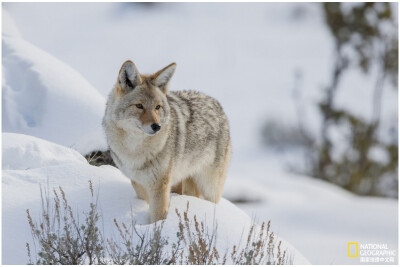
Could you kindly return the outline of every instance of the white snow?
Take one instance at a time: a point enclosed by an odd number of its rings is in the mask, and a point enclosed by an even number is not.
[[[394,199],[388,199],[376,197],[360,197],[344,190],[339,187],[312,177],[290,174],[282,170],[278,165],[279,158],[261,153],[253,155],[243,155],[237,156],[237,162],[233,161],[230,172],[235,174],[228,177],[224,195],[229,200],[241,187],[247,193],[238,195],[248,196],[250,202],[236,204],[249,214],[265,221],[269,220],[273,222],[272,230],[280,236],[289,241],[307,257],[312,264],[360,264],[359,258],[347,257],[347,243],[353,242],[366,243],[380,243],[387,244],[390,249],[398,249],[398,201]],[[264,195],[260,202],[251,202],[254,195]],[[230,192],[232,183],[235,185],[236,192]],[[246,165],[239,166],[238,162],[246,160]],[[247,179],[251,181],[251,187],[248,186]],[[232,199],[236,199],[235,195]]]
[[[108,95],[117,78],[118,70],[127,59],[133,60],[141,73],[153,72],[173,62],[177,62],[177,68],[171,83],[171,90],[196,89],[217,98],[230,118],[235,151],[254,150],[259,146],[258,134],[265,119],[279,119],[294,126],[298,121],[296,104],[293,98],[296,75],[300,76],[298,88],[304,109],[303,113],[305,126],[314,134],[318,132],[321,120],[315,103],[323,97],[324,88],[329,84],[332,65],[334,44],[317,4],[271,3],[163,3],[153,7],[129,3],[118,4],[114,3],[40,3],[5,3],[4,6],[12,15],[25,38],[34,44],[55,55],[76,69],[96,87],[103,96]],[[335,104],[368,120],[372,116],[371,104],[375,73],[365,75],[356,70],[351,70],[344,76]],[[384,130],[381,134],[389,139],[387,131],[392,125],[397,112],[397,91],[386,86],[383,92],[382,123]]]
[[[15,163],[20,162],[22,165],[10,164],[3,168],[2,190],[3,194],[2,206],[3,210],[3,260],[2,264],[27,264],[27,252],[24,250],[26,241],[33,244],[29,227],[26,216],[26,209],[29,209],[34,220],[39,213],[41,205],[39,188],[47,189],[51,191],[61,186],[65,192],[71,206],[79,210],[80,214],[89,206],[90,196],[88,188],[88,181],[92,180],[94,184],[94,192],[98,192],[101,213],[105,236],[112,237],[117,231],[113,224],[114,217],[120,222],[129,223],[132,218],[138,225],[139,232],[151,229],[152,225],[147,224],[147,217],[148,206],[145,201],[136,198],[134,191],[128,179],[116,168],[109,166],[96,167],[89,165],[83,157],[74,150],[31,136],[9,133],[3,133],[3,142],[7,145],[3,150],[3,158],[10,160]],[[248,229],[252,222],[251,218],[233,204],[224,199],[217,205],[201,199],[186,196],[172,195],[168,214],[164,227],[163,233],[171,240],[175,238],[178,231],[178,218],[175,212],[176,208],[182,213],[189,201],[189,219],[195,215],[209,227],[217,223],[217,248],[222,253],[231,248],[234,244],[238,244],[242,237],[246,238]],[[294,264],[308,264],[307,260],[287,242],[283,241],[282,248],[287,249],[294,258]]]
[[[371,148],[368,154],[368,158],[369,158],[375,161],[379,162],[383,164],[388,164],[390,161],[390,157],[387,152],[387,151],[380,147],[376,146],[375,146]]]
[[[3,9],[2,16],[2,34],[7,36],[11,36],[16,38],[20,38],[21,36],[21,34],[14,22],[14,21],[6,10]]]
[[[3,47],[2,60],[3,71],[2,90],[2,129],[6,132],[22,133],[43,138],[69,147],[73,147],[83,154],[90,152],[96,149],[103,149],[107,147],[101,126],[101,120],[104,113],[105,99],[89,82],[73,69],[47,53],[19,37],[15,37],[7,32],[3,34],[2,43]],[[6,23],[11,20],[7,19]],[[2,27],[11,28],[6,26]]]
[[[62,146],[53,144],[48,141],[21,134],[4,133],[2,137],[3,145],[2,147],[3,153],[2,170],[24,170],[45,167],[55,165],[82,162],[87,162],[85,158],[79,157],[79,153],[72,149],[67,149]],[[53,158],[55,154],[58,158]]]
[[[25,255],[23,239],[30,236],[26,223],[25,209],[27,205],[38,212],[39,202],[38,183],[52,187],[62,185],[78,208],[90,201],[87,192],[87,180],[91,179],[100,187],[102,210],[109,218],[126,219],[132,207],[138,223],[146,223],[147,204],[136,199],[129,182],[114,168],[88,166],[79,154],[67,148],[72,147],[82,153],[106,146],[100,124],[106,96],[115,82],[120,65],[127,59],[132,59],[143,74],[154,71],[177,61],[177,69],[171,81],[171,90],[194,89],[207,93],[220,101],[229,118],[233,145],[233,156],[224,192],[224,198],[235,200],[248,200],[252,202],[236,204],[251,217],[272,221],[273,230],[291,243],[314,264],[359,264],[359,258],[347,258],[347,242],[387,243],[391,249],[398,249],[398,200],[369,197],[358,197],[323,181],[286,172],[283,168],[288,160],[297,163],[302,159],[296,154],[279,155],[274,151],[261,149],[259,140],[260,128],[267,118],[277,120],[288,126],[296,125],[299,116],[313,133],[317,132],[321,119],[316,109],[316,104],[330,79],[333,45],[317,4],[227,3],[210,4],[200,3],[161,4],[150,8],[138,4],[83,3],[3,3],[3,72],[2,91],[3,131],[22,133],[39,137],[66,147],[51,145],[45,141],[17,135],[11,138],[3,136],[3,240],[9,240],[10,246],[3,246],[3,259],[24,259]],[[344,78],[335,104],[367,119],[371,117],[371,90],[375,76],[351,71]],[[398,91],[385,88],[383,96],[382,124],[386,138],[392,138],[386,129],[398,124]],[[293,96],[296,76],[299,82],[297,93],[305,110],[299,115]],[[249,220],[228,202],[224,200],[220,206],[230,210],[244,221]],[[171,206],[184,207],[188,198],[173,196]],[[384,161],[388,157],[376,149],[368,156]],[[192,205],[206,205],[202,201],[190,199]],[[14,225],[24,227],[24,231],[14,231]]]

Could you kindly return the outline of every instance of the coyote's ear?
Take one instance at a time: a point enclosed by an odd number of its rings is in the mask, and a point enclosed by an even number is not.
[[[168,89],[169,82],[173,75],[175,71],[176,67],[176,63],[171,63],[171,64],[159,71],[154,74],[153,75],[154,79],[153,77],[154,84],[162,90],[164,94],[166,94]]]
[[[132,61],[128,60],[122,66],[120,70],[119,75],[118,81],[121,89],[122,89],[126,92],[134,89],[135,87],[141,83],[141,78],[139,73],[135,65]]]

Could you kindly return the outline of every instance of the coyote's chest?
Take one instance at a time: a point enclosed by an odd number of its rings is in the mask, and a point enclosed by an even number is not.
[[[161,159],[158,150],[160,146],[136,137],[127,136],[115,142],[110,142],[110,146],[111,154],[118,168],[129,178],[134,181],[144,185],[160,178],[168,167],[166,161]]]

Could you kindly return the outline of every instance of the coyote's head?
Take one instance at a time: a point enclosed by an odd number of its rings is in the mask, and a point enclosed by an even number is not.
[[[170,111],[166,95],[168,90],[169,82],[174,73],[176,66],[175,62],[157,72],[151,75],[141,75],[133,62],[128,60],[122,66],[119,73],[117,82],[114,91],[115,96],[113,105],[114,109],[114,118],[117,124],[124,129],[133,130],[139,129],[148,135],[152,136],[160,131],[168,120]]]

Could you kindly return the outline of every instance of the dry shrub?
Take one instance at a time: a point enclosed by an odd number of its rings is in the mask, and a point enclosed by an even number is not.
[[[189,248],[188,253],[181,264],[208,265],[214,264],[223,265],[227,263],[238,265],[275,265],[292,264],[292,260],[289,256],[286,250],[282,251],[281,242],[276,243],[274,234],[270,229],[270,220],[267,224],[264,222],[259,226],[254,223],[250,227],[244,247],[240,245],[240,239],[238,245],[234,245],[222,255],[220,253],[216,247],[216,235],[218,226],[213,227],[211,233],[204,222],[199,222],[195,214],[192,220],[188,217],[189,204],[188,202],[187,207],[182,216],[176,208],[176,213],[179,219],[179,230],[178,234],[185,245]],[[275,256],[275,247],[277,252]]]
[[[243,246],[239,243],[226,251],[218,251],[216,246],[218,225],[214,224],[210,230],[203,221],[199,221],[196,216],[189,218],[189,203],[183,214],[176,210],[178,218],[177,233],[177,240],[171,243],[167,236],[163,235],[164,221],[154,224],[153,228],[140,234],[134,221],[127,225],[114,219],[114,224],[119,234],[118,238],[105,238],[99,230],[98,224],[100,217],[97,208],[98,195],[94,196],[92,182],[88,181],[92,200],[88,212],[84,213],[84,221],[80,224],[78,215],[74,214],[63,189],[53,190],[53,201],[50,200],[49,191],[41,191],[42,207],[39,223],[34,222],[28,209],[27,212],[28,223],[31,229],[35,247],[40,252],[32,254],[30,244],[26,244],[27,251],[30,264],[44,264],[48,265],[61,264],[73,265],[88,264],[121,264],[137,265],[141,264],[162,265],[176,264],[185,265],[191,264],[202,265],[231,263],[232,264],[291,264],[292,260],[286,250],[282,251],[281,242],[277,243],[273,233],[270,229],[270,223],[259,226],[253,223]],[[31,260],[33,255],[36,260]]]

